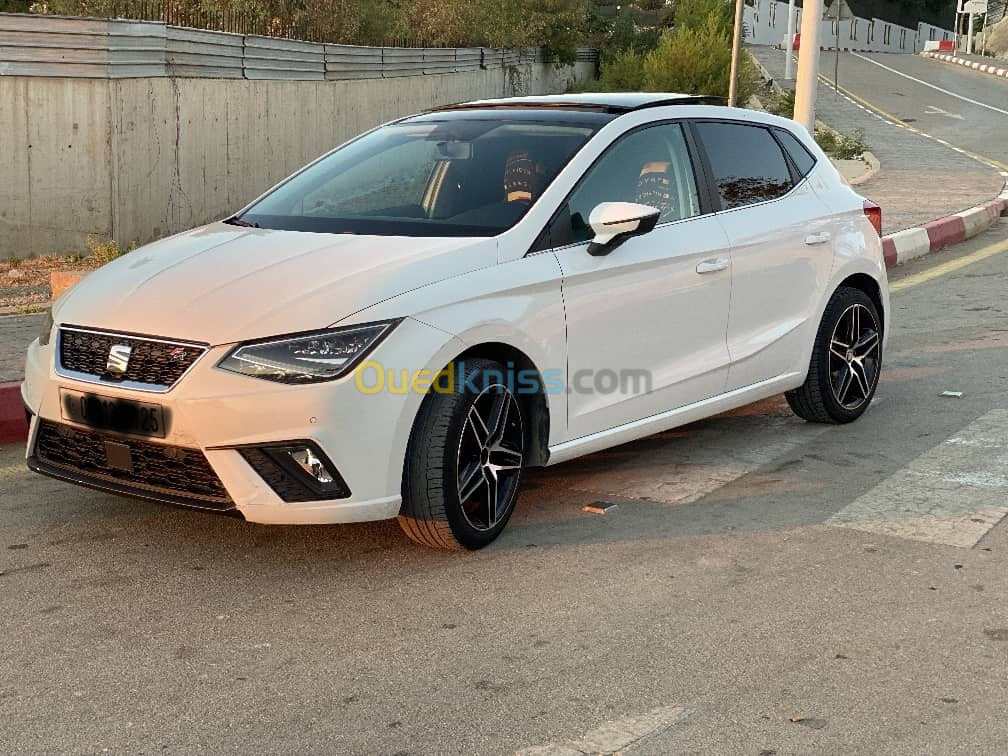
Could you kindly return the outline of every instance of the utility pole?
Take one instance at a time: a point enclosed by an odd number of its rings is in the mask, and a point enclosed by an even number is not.
[[[972,54],[974,50],[973,49],[974,23],[975,15],[971,10],[968,17],[967,49],[967,54]]]
[[[787,30],[787,34],[785,42],[785,80],[791,80],[794,76],[793,53],[794,38],[796,30],[796,17],[795,0],[789,0],[788,11]]]
[[[795,93],[795,103],[794,120],[805,126],[810,133],[814,131],[815,113],[815,104],[818,74],[820,29],[823,12],[823,0],[804,0],[803,5],[799,57]]]
[[[738,83],[738,75],[739,71],[743,30],[744,0],[736,0],[734,26],[734,30],[728,100],[728,107],[737,107]]]

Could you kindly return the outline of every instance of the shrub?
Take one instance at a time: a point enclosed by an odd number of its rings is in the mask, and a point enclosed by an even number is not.
[[[711,12],[699,27],[680,27],[676,31],[664,33],[656,49],[645,56],[643,63],[643,86],[647,90],[728,97],[731,62],[731,31],[724,31],[722,20],[716,12]],[[740,58],[737,103],[743,107],[760,86],[760,78],[757,68],[747,53]]]
[[[135,242],[127,249],[120,248],[114,240],[110,240],[106,242],[102,242],[89,234],[86,238],[86,244],[93,258],[101,265],[105,264],[120,257],[136,248]]]
[[[826,154],[835,159],[845,160],[858,159],[867,149],[864,132],[861,128],[856,129],[852,135],[844,135],[827,128],[816,127],[814,137],[817,143]]]
[[[793,118],[795,103],[795,94],[793,90],[783,90],[783,91],[769,94],[764,99],[764,106],[767,111],[775,115],[787,118]]]
[[[644,56],[632,49],[618,53],[602,66],[601,75],[599,81],[600,87],[605,91],[641,91],[644,87]]]

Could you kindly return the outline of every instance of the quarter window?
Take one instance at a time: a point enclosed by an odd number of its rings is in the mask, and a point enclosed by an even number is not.
[[[591,211],[602,202],[633,202],[658,208],[661,213],[659,223],[674,221],[698,215],[700,208],[694,172],[681,126],[677,123],[656,125],[635,131],[619,139],[589,170],[570,197],[566,209],[556,220],[553,230],[553,246],[590,240],[594,235],[588,223]]]
[[[791,174],[781,148],[766,128],[742,124],[719,122],[698,122],[696,126],[710,162],[723,209],[730,209],[774,199],[787,193],[792,187]]]
[[[785,129],[776,129],[775,132],[785,149],[792,159],[796,166],[800,175],[805,176],[810,172],[815,164],[815,158],[811,155],[806,147],[789,131]]]

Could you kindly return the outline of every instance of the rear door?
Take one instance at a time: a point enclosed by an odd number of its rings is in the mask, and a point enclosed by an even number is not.
[[[832,239],[827,208],[810,187],[797,165],[785,152],[771,128],[756,123],[724,120],[698,120],[693,124],[721,207],[716,215],[729,239],[732,259],[732,291],[727,336],[731,364],[726,389],[732,390],[807,368],[808,348],[817,326],[818,306],[833,265]],[[803,165],[808,173],[815,161],[806,151]]]

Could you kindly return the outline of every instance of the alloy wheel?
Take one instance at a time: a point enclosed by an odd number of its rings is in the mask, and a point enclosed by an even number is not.
[[[489,531],[505,518],[514,501],[524,460],[524,434],[520,406],[512,392],[500,384],[487,387],[477,396],[470,407],[462,430],[457,460],[457,491],[463,514],[471,527],[478,531]]]
[[[846,410],[856,410],[871,397],[878,375],[881,344],[878,325],[872,311],[863,305],[855,303],[844,310],[837,322],[831,338],[829,359],[830,381],[834,399]]]

